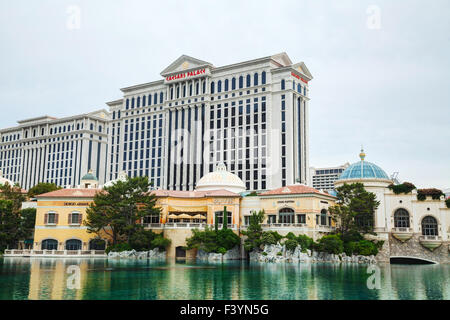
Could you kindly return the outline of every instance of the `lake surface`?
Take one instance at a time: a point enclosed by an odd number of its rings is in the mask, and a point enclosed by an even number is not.
[[[40,300],[58,299],[69,300],[101,299],[139,300],[214,299],[224,300],[235,299],[289,299],[299,300],[348,299],[415,299],[450,300],[450,265],[378,265],[380,274],[379,289],[369,289],[367,283],[369,277],[377,274],[366,265],[350,264],[273,264],[251,263],[244,261],[222,263],[172,262],[157,262],[141,260],[73,259],[51,258],[0,258],[0,300],[21,300],[25,299]]]

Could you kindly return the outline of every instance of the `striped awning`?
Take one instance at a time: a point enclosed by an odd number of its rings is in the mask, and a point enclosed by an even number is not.
[[[169,206],[169,212],[207,212],[207,206]]]

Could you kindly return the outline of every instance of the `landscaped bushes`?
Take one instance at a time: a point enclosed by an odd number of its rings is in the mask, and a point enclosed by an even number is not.
[[[261,244],[264,245],[274,245],[278,243],[283,237],[275,231],[265,231],[267,232],[263,232],[261,239]]]
[[[404,183],[397,185],[392,184],[387,187],[390,189],[396,194],[404,193],[405,194],[409,193],[416,188],[414,184],[408,182],[404,182]]]
[[[186,239],[187,245],[187,249],[191,249],[195,248],[200,249],[208,253],[214,252],[223,254],[240,244],[240,240],[239,236],[234,233],[231,229],[226,229],[216,230],[208,228],[205,228],[205,231],[201,231],[196,229],[192,230],[193,235],[190,238]]]
[[[313,246],[316,251],[322,252],[326,252],[332,254],[339,254],[343,252],[344,250],[344,244],[340,237],[337,235],[329,234],[331,235],[326,235],[319,239],[317,243]]]
[[[427,189],[418,189],[417,192],[417,199],[420,201],[425,201],[427,196],[431,196],[433,200],[439,200],[441,196],[445,195],[444,194],[441,190],[434,188],[431,188]]]
[[[297,246],[301,247],[302,252],[306,252],[307,249],[311,249],[313,248],[314,240],[306,235],[302,235],[296,236],[291,232],[289,232],[285,237],[287,240],[283,243],[285,244],[287,249],[293,251],[294,251]]]
[[[164,238],[162,234],[155,233],[150,230],[138,230],[129,237],[129,243],[125,242],[121,242],[114,245],[109,246],[105,249],[106,253],[113,252],[118,252],[134,250],[139,251],[145,251],[152,250],[158,248],[161,250],[165,250],[167,246],[169,246],[171,242],[170,239]]]

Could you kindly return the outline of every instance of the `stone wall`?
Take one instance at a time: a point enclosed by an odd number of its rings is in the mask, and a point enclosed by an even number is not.
[[[440,263],[450,263],[449,242],[444,242],[437,248],[432,251],[422,246],[419,240],[420,234],[414,234],[412,238],[404,242],[403,243],[394,237],[390,233],[389,238],[389,257],[407,257],[423,259],[429,260]]]

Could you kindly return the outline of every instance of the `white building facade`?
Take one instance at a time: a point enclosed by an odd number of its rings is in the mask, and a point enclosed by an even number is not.
[[[183,55],[161,72],[162,80],[121,89],[124,95],[122,99],[108,103],[111,115],[109,143],[109,151],[107,159],[108,180],[116,179],[120,171],[124,171],[130,176],[148,176],[155,187],[172,190],[194,190],[199,179],[221,163],[225,164],[226,168],[244,181],[246,189],[255,191],[272,189],[298,182],[307,183],[309,172],[308,117],[309,91],[308,84],[312,77],[304,63],[293,64],[285,53],[216,68],[211,63]]]
[[[350,163],[345,163],[344,165],[333,167],[317,168],[311,167],[310,170],[309,181],[309,185],[316,189],[321,190],[325,190],[329,191],[334,190],[334,183],[339,177],[345,169],[349,167]]]
[[[440,263],[450,263],[450,208],[446,207],[444,196],[435,200],[429,197],[422,201],[417,198],[417,189],[407,193],[395,194],[389,187],[393,182],[383,170],[375,164],[365,161],[365,155],[363,150],[360,155],[361,161],[353,164],[346,169],[335,183],[336,188],[345,184],[362,183],[367,191],[374,193],[380,203],[374,215],[374,230],[377,234],[376,238],[385,241],[383,248],[377,259],[387,262],[393,258],[411,258]]]
[[[18,126],[0,130],[0,168],[4,176],[15,183],[19,183],[21,187],[28,190],[40,182],[54,183],[63,187],[79,185],[81,177],[92,168],[100,180],[104,181],[106,173],[105,159],[108,139],[108,126],[109,114],[105,109],[93,112],[59,119],[47,116],[18,121]]]

